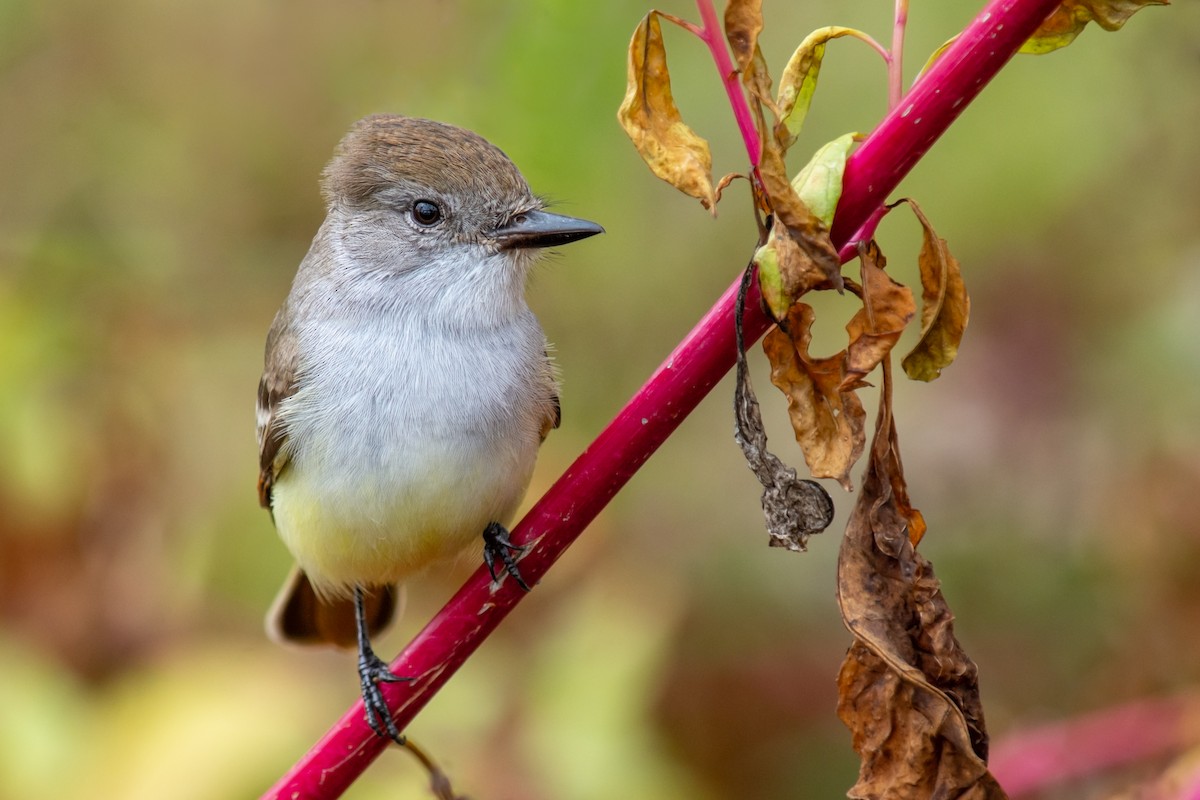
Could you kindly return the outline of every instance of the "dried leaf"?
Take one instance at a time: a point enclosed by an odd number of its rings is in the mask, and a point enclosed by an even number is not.
[[[801,43],[793,54],[781,75],[778,93],[775,103],[779,120],[775,129],[775,137],[784,151],[792,145],[799,133],[810,106],[816,87],[826,45],[830,40],[858,33],[855,29],[838,26],[829,26],[813,31]]]
[[[686,194],[699,199],[704,207],[711,210],[715,205],[711,155],[708,143],[683,122],[673,98],[658,14],[652,11],[644,18],[635,31],[630,44],[627,77],[627,92],[618,112],[618,120],[653,173]]]
[[[814,261],[792,238],[779,218],[775,216],[766,244],[759,248],[754,255],[754,262],[757,267],[761,292],[770,312],[776,320],[783,320],[796,301],[811,289],[832,287],[823,268]]]
[[[953,635],[953,618],[930,562],[915,550],[913,542],[925,522],[908,502],[889,400],[881,406],[861,493],[850,518],[839,555],[838,598],[845,624],[855,637],[839,676],[839,716],[851,731],[854,748],[861,758],[859,777],[848,796],[873,800],[923,800],[934,797],[998,800],[1006,795],[986,768],[987,738],[978,688],[977,669]],[[885,378],[884,398],[890,398],[889,378]]]
[[[724,21],[726,36],[729,42],[744,84],[754,98],[774,109],[770,91],[771,79],[763,56],[757,42],[763,27],[762,0],[729,0],[725,10]]]
[[[915,316],[916,306],[910,289],[896,282],[885,272],[886,260],[873,239],[865,248],[860,249],[864,305],[846,325],[850,338],[842,389],[851,388],[856,385],[883,360],[896,344],[909,321]]]
[[[735,439],[743,451],[748,465],[764,488],[761,500],[771,547],[786,547],[792,551],[804,551],[810,536],[825,530],[833,520],[834,509],[831,498],[822,486],[814,481],[799,479],[796,472],[767,449],[767,439],[758,402],[751,383],[746,360],[742,319],[746,296],[753,270],[748,266],[743,276],[738,295],[735,317],[735,332],[737,348],[737,362],[735,393]]]
[[[769,199],[771,213],[777,230],[773,230],[781,270],[807,275],[811,271],[817,278],[797,280],[796,285],[811,288],[819,284],[841,290],[842,284],[840,259],[830,239],[828,226],[805,205],[788,179],[782,151],[777,143],[770,139],[765,142],[759,171],[763,186]],[[779,243],[788,238],[797,246],[801,255],[793,258],[792,251]],[[801,295],[795,294],[790,298],[793,302]]]
[[[724,15],[724,25],[726,34],[739,70],[744,73],[750,65],[758,48],[757,42],[760,34],[763,29],[762,0],[729,0]]]
[[[779,328],[774,329],[764,338],[763,347],[771,366],[771,382],[787,396],[789,417],[798,443],[813,476],[835,478],[848,492],[854,488],[848,474],[861,454],[865,443],[865,411],[852,386],[844,388],[847,352],[843,351],[829,358],[811,358],[809,351],[814,310],[803,302],[793,306],[786,319],[787,332]]]
[[[845,165],[857,134],[849,132],[820,147],[791,182],[793,187],[802,201],[814,215],[818,217],[826,227],[830,227],[842,192]]]
[[[1026,54],[1044,54],[1069,45],[1090,21],[1094,21],[1102,28],[1108,31],[1115,31],[1121,28],[1135,12],[1148,5],[1169,5],[1168,0],[1065,0],[1050,14],[1035,33],[1022,47],[1019,52]]]
[[[922,287],[922,329],[921,338],[913,349],[902,361],[902,366],[909,379],[931,381],[940,376],[942,370],[951,364],[955,358],[969,319],[970,303],[958,261],[950,252],[944,239],[939,238],[919,206],[912,199],[907,201],[923,226],[924,237],[919,259]]]

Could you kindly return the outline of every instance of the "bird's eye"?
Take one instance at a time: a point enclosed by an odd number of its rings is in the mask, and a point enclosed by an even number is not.
[[[420,225],[428,227],[433,225],[439,221],[442,217],[442,212],[439,206],[434,202],[427,200],[418,200],[413,205],[411,213],[414,220]]]

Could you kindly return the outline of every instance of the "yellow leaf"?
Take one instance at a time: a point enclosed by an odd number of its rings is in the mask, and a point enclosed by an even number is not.
[[[1108,31],[1115,31],[1121,28],[1133,14],[1145,6],[1154,5],[1169,5],[1168,0],[1064,0],[1046,19],[1035,33],[1022,47],[1019,52],[1026,54],[1044,54],[1069,45],[1089,22],[1095,21],[1100,27]]]
[[[793,54],[781,75],[776,103],[779,121],[775,129],[775,137],[785,151],[794,142],[800,131],[812,100],[827,42],[833,39],[859,33],[854,29],[837,26],[829,26],[814,31],[805,38]]]
[[[711,155],[708,143],[684,123],[673,99],[660,23],[656,12],[650,12],[637,27],[630,43],[627,76],[627,92],[618,112],[618,120],[653,173],[686,194],[699,199],[705,208],[712,210],[715,205]]]
[[[915,201],[907,200],[923,227],[924,237],[919,259],[922,287],[922,337],[901,363],[907,376],[915,380],[931,381],[940,376],[942,370],[951,364],[955,358],[969,319],[970,303],[958,261],[949,251],[946,241],[939,238]]]

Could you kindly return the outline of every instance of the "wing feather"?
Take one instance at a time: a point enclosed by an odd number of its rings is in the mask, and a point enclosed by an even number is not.
[[[282,401],[294,394],[297,388],[298,343],[289,323],[289,310],[286,304],[277,314],[267,338],[265,368],[258,387],[256,428],[260,459],[258,490],[260,505],[271,509],[271,491],[275,480],[286,466],[289,459],[286,430],[279,417],[279,408]]]

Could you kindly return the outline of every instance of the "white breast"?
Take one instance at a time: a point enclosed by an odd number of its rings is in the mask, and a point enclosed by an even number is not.
[[[465,331],[431,325],[425,314],[398,314],[390,311],[317,322],[301,338],[302,361],[297,392],[280,409],[292,458],[273,486],[274,514],[280,535],[313,582],[325,591],[343,591],[356,584],[392,584],[431,561],[456,554],[478,538],[489,521],[508,523],[528,486],[554,382],[545,359],[543,334],[528,309],[505,325]]]

